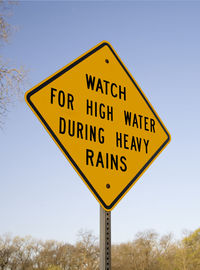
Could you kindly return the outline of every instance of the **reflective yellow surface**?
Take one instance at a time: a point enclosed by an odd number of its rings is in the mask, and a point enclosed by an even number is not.
[[[112,210],[120,200],[138,179],[151,163],[167,144],[170,140],[170,136],[166,128],[133,78],[129,73],[121,61],[112,47],[108,42],[102,42],[77,59],[54,74],[30,90],[26,94],[26,101],[52,137],[61,150],[92,192],[104,209],[108,211]]]

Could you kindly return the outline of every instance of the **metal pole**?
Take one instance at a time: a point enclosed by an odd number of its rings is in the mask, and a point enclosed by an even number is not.
[[[111,212],[105,211],[100,205],[100,270],[111,270]]]

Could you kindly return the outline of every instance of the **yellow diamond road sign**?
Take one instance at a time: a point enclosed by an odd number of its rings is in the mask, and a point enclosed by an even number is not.
[[[31,89],[26,94],[26,101],[66,157],[104,209],[108,211],[112,210],[119,201],[136,182],[141,175],[169,142],[170,138],[169,133],[150,103],[115,51],[108,42],[102,42]]]

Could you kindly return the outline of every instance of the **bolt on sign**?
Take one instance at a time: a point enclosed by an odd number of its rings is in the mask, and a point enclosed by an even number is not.
[[[111,211],[138,179],[170,141],[169,133],[150,103],[111,45],[104,41],[99,44],[28,91],[25,96],[26,101],[52,138],[82,179],[101,205],[107,211]]]

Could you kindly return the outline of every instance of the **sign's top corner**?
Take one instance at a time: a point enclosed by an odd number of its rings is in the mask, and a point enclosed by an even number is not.
[[[97,47],[102,46],[107,46],[112,48],[112,46],[110,42],[106,40],[101,41],[99,44],[96,45]]]

